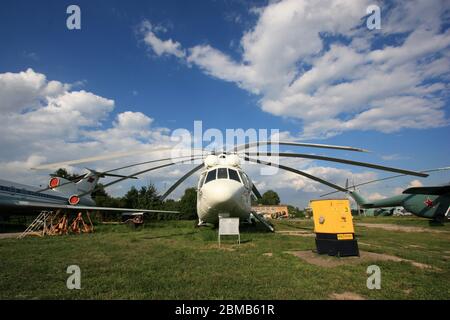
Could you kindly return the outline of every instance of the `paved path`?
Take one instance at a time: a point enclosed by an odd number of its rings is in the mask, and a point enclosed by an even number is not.
[[[16,238],[22,233],[20,232],[18,233],[0,233],[0,239],[3,239]]]
[[[413,226],[408,226],[391,224],[375,223],[356,223],[356,226],[359,226],[371,228],[378,228],[390,231],[416,232],[440,233],[449,233],[448,231],[442,230],[438,230],[430,228],[419,227]]]

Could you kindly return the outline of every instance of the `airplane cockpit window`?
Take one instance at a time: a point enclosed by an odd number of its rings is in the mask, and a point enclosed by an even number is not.
[[[240,178],[239,180],[239,176],[236,170],[230,169],[228,169],[229,177],[231,179],[241,183]]]
[[[210,171],[209,171],[206,177],[205,184],[211,181],[216,179],[216,170],[212,170]]]
[[[218,168],[217,179],[226,179],[228,178],[227,169],[228,168]]]

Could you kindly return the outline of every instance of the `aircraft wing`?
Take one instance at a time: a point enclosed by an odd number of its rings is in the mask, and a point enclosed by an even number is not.
[[[76,206],[71,205],[55,204],[42,202],[26,201],[20,201],[14,201],[13,206],[17,207],[40,208],[53,208],[58,209],[81,210],[105,211],[135,212],[139,212],[172,213],[179,213],[179,211],[152,210],[146,209],[140,209],[120,208],[104,207],[90,206],[74,205]]]
[[[450,194],[450,185],[447,185],[443,186],[437,186],[419,187],[415,187],[409,188],[403,191],[404,194],[416,194],[435,195],[439,195]]]

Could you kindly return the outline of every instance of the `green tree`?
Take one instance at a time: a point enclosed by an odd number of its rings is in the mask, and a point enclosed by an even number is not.
[[[127,192],[123,198],[124,204],[125,202],[125,207],[132,208],[138,208],[139,204],[139,193],[137,189],[133,186],[132,186],[128,192]]]
[[[289,216],[290,216],[298,218],[304,218],[305,216],[304,212],[297,207],[291,206],[293,205],[288,205],[288,210]]]
[[[183,218],[186,219],[195,219],[197,216],[197,190],[194,188],[187,188],[184,194],[180,200],[179,207],[181,213]]]
[[[138,200],[138,204],[139,208],[146,209],[159,209],[161,206],[161,202],[160,197],[157,190],[153,184],[149,184],[148,186],[143,186],[139,191]]]
[[[111,204],[112,200],[112,199],[106,192],[103,185],[100,182],[96,187],[92,193],[92,197],[94,200],[97,206],[108,206]]]
[[[179,211],[180,209],[180,202],[172,199],[168,199],[162,203],[161,206],[161,210],[170,211]],[[159,218],[165,220],[179,220],[183,218],[181,213],[160,213]]]
[[[72,180],[78,177],[79,175],[74,173],[70,173],[64,168],[59,168],[59,169],[55,171],[52,175],[59,177],[66,178],[64,179]]]
[[[278,195],[275,191],[271,190],[268,190],[263,194],[261,199],[259,199],[258,203],[264,205],[276,205],[280,204],[280,199]]]
[[[167,199],[167,200],[163,202],[162,207],[163,210],[172,211],[178,211],[180,206],[179,207],[179,202],[172,199]]]

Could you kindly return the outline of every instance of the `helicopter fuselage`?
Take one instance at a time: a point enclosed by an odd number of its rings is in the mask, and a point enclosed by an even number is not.
[[[220,215],[249,220],[250,217],[251,205],[252,182],[244,171],[240,168],[238,163],[234,163],[230,165],[226,163],[226,156],[219,156],[217,163],[209,164],[205,161],[205,169],[201,174],[198,184],[197,203],[197,212],[199,220],[199,224],[218,224]]]

